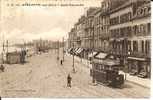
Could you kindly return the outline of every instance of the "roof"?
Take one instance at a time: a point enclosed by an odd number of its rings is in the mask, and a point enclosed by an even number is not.
[[[10,55],[20,55],[20,52],[18,52],[14,51],[16,52],[11,52],[7,53],[8,57]]]
[[[94,56],[99,52],[93,52],[89,54],[88,57],[93,57]]]
[[[134,60],[145,61],[147,60],[144,58],[142,58],[132,57],[128,57],[128,59]]]
[[[94,57],[101,59],[107,58],[106,57],[108,54],[100,52],[99,54]]]
[[[98,63],[99,64],[111,66],[120,65],[120,62],[117,60],[112,60],[108,59],[104,60],[95,59],[94,58],[93,63]]]
[[[93,13],[94,15],[101,11],[101,8],[100,7],[96,9]]]
[[[132,2],[130,1],[127,2],[111,10],[110,13],[112,13],[124,8],[125,8],[131,5]]]

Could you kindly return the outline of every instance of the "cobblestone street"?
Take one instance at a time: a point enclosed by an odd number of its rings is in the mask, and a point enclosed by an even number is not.
[[[1,96],[4,97],[93,97],[114,98],[144,98],[148,98],[150,95],[150,89],[148,88],[143,87],[130,82],[125,81],[123,88],[113,88],[101,85],[94,85],[92,84],[92,80],[89,74],[90,71],[91,70],[79,62],[75,60],[75,68],[77,72],[76,73],[72,73],[72,57],[67,55],[65,55],[65,60],[62,66],[60,63],[56,58],[57,56],[56,51],[53,50],[48,53],[46,53],[39,55],[35,55],[30,58],[28,58],[28,62],[26,64],[22,65],[5,65],[6,69],[4,73],[0,73],[1,75],[1,91],[2,89]],[[67,78],[66,78],[69,72],[70,73],[72,77],[72,88],[69,88],[66,86]],[[60,58],[62,58],[62,54],[60,54]]]

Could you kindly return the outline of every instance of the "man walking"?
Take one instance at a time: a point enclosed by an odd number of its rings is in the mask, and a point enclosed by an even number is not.
[[[71,87],[71,82],[72,78],[71,78],[70,74],[68,74],[67,79],[67,87]]]

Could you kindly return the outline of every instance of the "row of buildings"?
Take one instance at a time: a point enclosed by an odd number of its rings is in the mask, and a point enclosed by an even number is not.
[[[121,63],[125,66],[128,72],[136,72],[136,74],[143,72],[147,74],[147,77],[150,77],[151,69],[151,50],[150,46],[151,42],[151,1],[149,0],[103,0],[101,3],[101,7],[92,7],[88,9],[86,13],[79,18],[77,23],[74,24],[74,26],[68,34],[69,34],[68,43],[68,47],[69,49],[74,48],[82,48],[84,52],[82,57],[87,58],[88,58],[88,55],[92,52],[102,52],[106,53],[111,54],[119,58]]]

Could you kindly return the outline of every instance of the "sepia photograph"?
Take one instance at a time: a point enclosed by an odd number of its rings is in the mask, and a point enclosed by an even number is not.
[[[5,98],[100,98],[105,99],[109,98],[113,99],[116,98],[149,99],[151,96],[151,24],[151,0],[0,0],[0,97]]]

